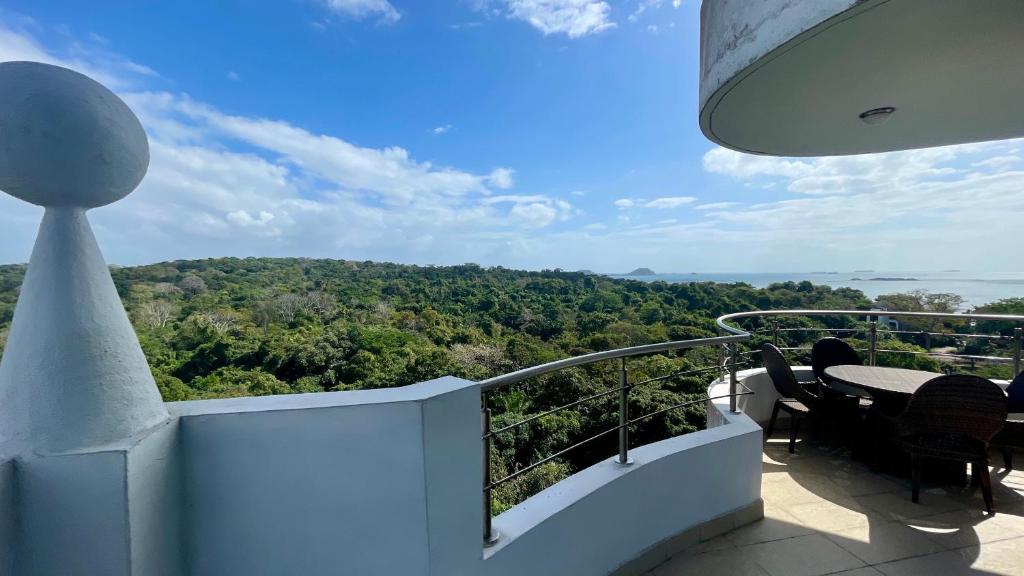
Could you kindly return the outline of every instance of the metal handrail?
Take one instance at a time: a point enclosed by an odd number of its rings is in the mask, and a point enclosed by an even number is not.
[[[550,362],[484,380],[479,383],[482,396],[482,432],[484,479],[484,544],[494,544],[498,536],[491,526],[491,493],[494,488],[588,443],[618,431],[619,435],[618,463],[624,466],[632,463],[628,456],[629,427],[641,420],[688,405],[726,397],[730,398],[730,411],[738,412],[737,397],[753,393],[748,390],[740,392],[737,371],[741,358],[757,352],[738,350],[737,343],[751,340],[754,333],[770,331],[762,329],[748,331],[729,323],[743,318],[777,316],[865,316],[871,324],[865,329],[806,328],[810,330],[865,332],[869,340],[869,364],[876,365],[877,353],[906,352],[878,348],[879,328],[877,318],[881,316],[899,318],[907,317],[946,320],[985,320],[1024,323],[1024,316],[1018,315],[883,311],[879,310],[757,310],[723,315],[715,320],[721,336],[630,347],[598,352]],[[619,424],[561,450],[495,481],[490,478],[490,445],[495,435],[586,402],[610,396],[619,393]],[[689,372],[718,371],[729,376],[729,394],[687,401],[639,417],[629,418],[628,403],[630,390],[639,385],[684,375],[687,370],[630,384],[625,360],[631,357],[698,348],[707,346],[720,346],[722,351],[717,366]],[[619,359],[619,386],[524,419],[496,430],[491,430],[490,422],[491,416],[486,399],[489,392],[519,382],[564,369]],[[1015,373],[1019,372],[1022,359],[1022,329],[1016,326],[1011,340],[1015,346],[1013,360]],[[778,346],[778,332],[800,330],[788,328],[780,329],[776,326],[772,331]],[[931,336],[947,336],[947,334],[916,331],[907,333]],[[962,337],[998,338],[1002,336],[971,334]],[[963,357],[973,359],[993,360],[998,357]],[[882,335],[900,332],[882,328]]]
[[[645,419],[694,404],[726,397],[730,398],[730,411],[737,412],[737,396],[753,394],[748,388],[739,393],[736,372],[742,363],[732,360],[738,357],[735,343],[751,339],[749,333],[638,346],[593,353],[547,363],[481,381],[483,480],[483,537],[485,545],[493,545],[499,537],[492,527],[491,506],[494,489],[499,486],[587,444],[618,431],[618,464],[628,466],[633,462],[628,456],[630,427]],[[619,398],[619,425],[600,432],[513,472],[498,480],[492,480],[490,466],[490,448],[495,436],[523,425],[585,403],[617,394]],[[529,379],[568,368],[588,365],[607,360],[619,360],[619,386],[528,417],[495,430],[491,430],[491,412],[487,402],[488,394],[500,388]],[[641,416],[631,418],[629,412],[629,393],[633,388],[672,378],[679,378],[712,371],[729,374],[730,387],[728,394],[685,401]],[[674,371],[669,374],[630,383],[626,363],[627,358],[702,347],[720,347],[729,349],[728,361],[721,361],[716,366]]]
[[[874,310],[772,310],[762,311],[758,310],[729,314],[719,317],[716,321],[717,326],[728,333],[736,335],[749,333],[741,328],[730,326],[727,322],[738,319],[754,317],[773,316],[856,316],[877,317],[881,316],[890,317],[910,317],[959,320],[964,319],[1018,322],[1024,322],[1024,315],[1014,315],[962,313],[909,312]]]
[[[605,360],[647,355],[670,351],[696,348],[749,340],[750,334],[743,333],[732,336],[723,336],[681,341],[676,341],[623,348],[592,353],[551,362],[523,369],[517,371],[483,380],[479,382],[482,391],[488,391],[545,374],[572,367],[590,364]]]

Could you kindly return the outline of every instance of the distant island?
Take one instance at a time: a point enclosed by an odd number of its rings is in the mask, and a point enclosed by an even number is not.
[[[577,271],[577,273],[589,275],[595,275],[595,272],[592,271],[588,269],[582,269]]]
[[[855,277],[850,280],[853,281],[894,281],[892,282],[901,281],[919,281],[919,279],[910,277],[877,277],[865,279],[857,277]]]
[[[653,270],[649,268],[641,267],[630,272],[625,276],[653,276],[657,274]]]

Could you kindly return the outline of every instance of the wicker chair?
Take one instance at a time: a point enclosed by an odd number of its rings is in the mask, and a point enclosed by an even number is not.
[[[811,367],[820,384],[821,395],[824,401],[822,411],[830,413],[829,421],[837,428],[836,432],[855,457],[865,457],[869,452],[868,435],[862,434],[869,421],[869,411],[872,405],[872,398],[866,391],[834,380],[826,374],[826,369],[833,366],[846,365],[862,365],[863,361],[859,354],[845,341],[831,336],[814,342],[811,352]]]
[[[822,390],[824,395],[831,393],[839,399],[853,397],[858,400],[862,408],[870,407],[870,396],[864,391],[854,387],[835,382],[825,372],[827,368],[842,365],[862,365],[863,361],[859,354],[846,342],[838,338],[829,337],[818,340],[813,346],[811,352],[812,371],[823,386]]]
[[[980,482],[987,510],[992,513],[993,505],[988,466],[988,444],[1003,426],[1006,418],[1006,397],[1001,388],[987,379],[969,375],[951,375],[934,378],[923,385],[911,396],[906,408],[897,420],[901,446],[911,455],[912,479],[912,501],[918,502],[923,461],[929,458],[971,463],[973,479]]]
[[[1013,449],[1024,449],[1024,371],[1012,381],[1006,391],[1008,397],[1007,402],[1007,410],[1010,414],[1002,430],[992,439],[992,444],[1001,447],[1006,470],[1013,470]]]
[[[802,386],[797,379],[791,368],[780,350],[771,344],[764,344],[761,348],[763,363],[775,388],[781,397],[775,403],[770,421],[766,432],[768,438],[772,435],[779,411],[784,411],[790,415],[791,421],[789,452],[793,454],[801,420],[808,415],[820,405],[821,398]]]

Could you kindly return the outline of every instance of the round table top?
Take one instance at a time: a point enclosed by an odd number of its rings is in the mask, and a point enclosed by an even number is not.
[[[855,365],[839,365],[827,368],[824,373],[834,379],[843,383],[863,389],[873,393],[881,393],[911,395],[924,383],[944,374],[932,372],[897,368]]]

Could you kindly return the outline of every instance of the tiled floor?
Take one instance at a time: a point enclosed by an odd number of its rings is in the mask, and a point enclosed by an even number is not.
[[[765,444],[762,494],[765,505],[765,520],[706,541],[659,566],[647,576],[813,576],[831,574],[850,576],[875,576],[992,574],[1024,576],[1024,472],[1007,472],[997,465],[991,470],[997,513],[993,516],[986,515],[980,492],[967,488],[923,486],[919,504],[911,503],[909,481],[873,473],[864,464],[851,460],[846,453],[817,442],[801,441],[796,455],[788,454],[786,442],[780,437]],[[1001,464],[1002,458],[993,453],[992,462]]]

